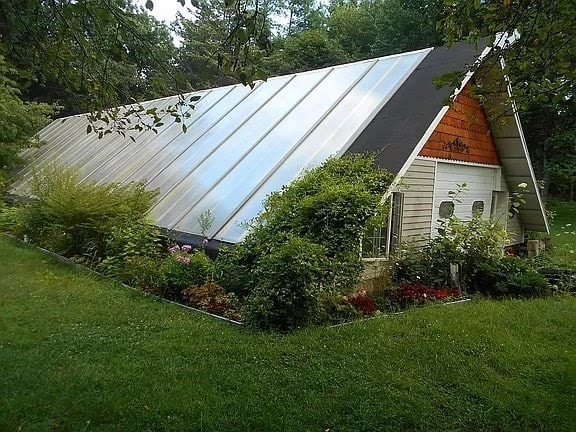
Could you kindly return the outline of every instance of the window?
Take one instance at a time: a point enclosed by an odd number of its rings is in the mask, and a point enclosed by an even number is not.
[[[439,210],[439,214],[440,218],[447,218],[453,216],[454,212],[454,203],[451,201],[444,201],[440,203]]]
[[[382,225],[371,228],[363,238],[362,245],[362,258],[375,258],[384,257],[391,253],[395,252],[399,248],[401,240],[402,220],[404,197],[403,193],[395,192],[390,199],[390,211],[388,219]]]
[[[474,201],[472,207],[472,216],[482,216],[484,212],[484,202],[482,201]]]
[[[388,231],[388,227],[386,223],[383,225],[375,228],[366,233],[363,238],[362,247],[362,258],[374,258],[386,256],[387,238]]]

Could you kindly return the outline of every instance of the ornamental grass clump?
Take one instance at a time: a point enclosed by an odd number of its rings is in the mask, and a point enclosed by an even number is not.
[[[98,263],[105,255],[107,235],[115,230],[132,226],[146,220],[146,213],[156,198],[158,191],[147,191],[142,183],[132,183],[125,185],[114,183],[100,185],[94,182],[81,181],[80,173],[76,169],[61,167],[51,167],[44,170],[35,175],[31,183],[31,192],[35,198],[34,202],[22,209],[21,222],[18,226],[18,234],[23,237],[25,235],[36,244],[68,257],[81,257],[89,264]]]

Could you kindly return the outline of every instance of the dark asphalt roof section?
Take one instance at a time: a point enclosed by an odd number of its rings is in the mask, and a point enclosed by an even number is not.
[[[396,92],[349,148],[347,153],[361,153],[374,152],[378,153],[377,160],[378,165],[389,170],[394,173],[398,173],[415,148],[429,126],[440,111],[448,97],[452,94],[454,89],[446,86],[438,90],[434,84],[434,78],[441,76],[445,73],[464,69],[466,65],[472,65],[485,47],[485,43],[476,46],[466,43],[457,43],[450,48],[438,47],[431,51],[416,69]]]

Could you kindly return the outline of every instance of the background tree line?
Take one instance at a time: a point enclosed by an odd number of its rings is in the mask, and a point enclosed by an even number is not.
[[[189,91],[312,69],[450,43],[463,39],[473,42],[501,31],[521,31],[520,41],[495,55],[504,55],[506,71],[512,82],[538,176],[546,181],[546,190],[574,198],[576,171],[576,128],[573,124],[576,53],[576,6],[570,0],[508,0],[480,2],[465,0],[446,3],[442,0],[333,0],[321,3],[315,0],[207,0],[192,4],[183,0],[174,0],[193,8],[193,19],[178,14],[169,26],[158,21],[132,0],[5,0],[0,3],[0,101],[5,108],[11,103],[34,117],[36,121],[2,119],[16,124],[3,130],[18,130],[25,137],[49,115],[62,116],[107,108]],[[4,168],[15,162],[14,151],[30,143],[21,138],[18,145],[8,144],[14,138],[0,131],[1,152],[12,155],[0,160]],[[154,1],[147,1],[147,7],[154,7]],[[175,45],[173,35],[181,42]]]

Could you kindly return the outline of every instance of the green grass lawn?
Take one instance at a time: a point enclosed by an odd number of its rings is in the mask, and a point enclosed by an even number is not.
[[[557,266],[562,267],[576,268],[576,202],[563,201],[554,199],[549,199],[547,204],[549,209],[555,213],[551,225],[551,235],[553,248],[548,255],[552,263]]]
[[[576,297],[529,301],[484,301],[415,310],[406,314],[373,319],[335,328],[314,328],[288,335],[257,333],[170,305],[80,272],[6,238],[0,237],[0,431],[299,431],[502,430],[575,430],[576,416]]]

